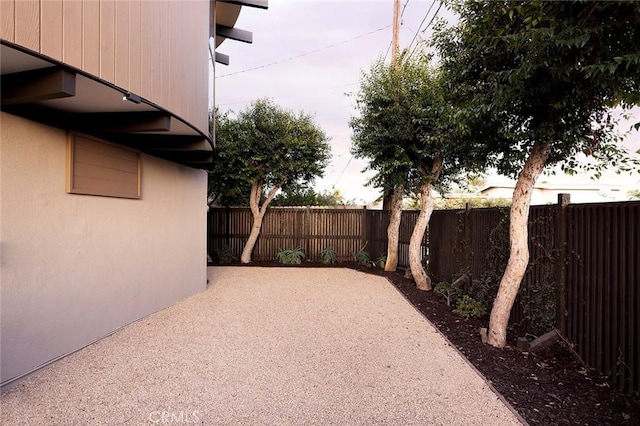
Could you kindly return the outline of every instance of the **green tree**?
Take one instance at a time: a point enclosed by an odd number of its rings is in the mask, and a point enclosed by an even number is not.
[[[314,189],[302,184],[291,185],[281,191],[273,200],[272,205],[277,206],[335,206],[354,205],[356,201],[350,200],[345,200],[339,190],[329,191],[328,190],[317,192]]]
[[[327,137],[308,114],[296,113],[283,109],[267,99],[261,99],[256,101],[236,116],[229,114],[219,114],[216,129],[217,159],[216,169],[212,173],[211,180],[225,183],[224,189],[231,194],[239,194],[249,188],[249,205],[253,218],[251,232],[241,255],[241,263],[250,263],[252,250],[259,235],[264,215],[268,206],[281,188],[310,181],[322,175],[330,157],[330,148]]]
[[[430,65],[428,56],[420,54],[413,57],[405,52],[394,65],[387,66],[380,60],[372,66],[370,74],[364,76],[357,100],[360,116],[351,120],[353,132],[353,154],[369,159],[369,168],[377,172],[373,182],[384,189],[399,188],[406,193],[415,193],[420,198],[421,209],[410,239],[409,250],[410,269],[419,289],[431,290],[431,281],[423,268],[420,247],[434,207],[432,193],[435,185],[443,185],[457,174],[463,165],[456,138],[460,135],[455,121],[452,100],[443,89],[440,73]],[[397,228],[392,220],[388,228],[397,236]],[[389,254],[394,243],[397,248],[397,239],[392,242],[389,238]],[[401,204],[396,208],[401,212]],[[390,258],[388,254],[387,270]]]
[[[484,145],[475,145],[501,173],[517,177],[510,213],[510,255],[491,314],[488,343],[497,347],[505,346],[509,314],[529,261],[527,226],[532,188],[543,169],[548,165],[559,163],[569,172],[581,165],[576,158],[579,153],[590,155],[594,160],[583,165],[597,172],[605,164],[618,163],[622,169],[627,169],[610,114],[610,108],[620,104],[624,109],[640,102],[640,3],[620,1],[600,2],[573,1],[569,2],[550,2],[538,0],[516,1],[501,0],[488,2],[460,1],[453,4],[460,17],[457,26],[437,34],[436,45],[451,85],[466,91],[473,101],[460,115],[473,134],[484,135]],[[494,126],[494,131],[488,132],[486,126]],[[478,121],[479,116],[485,116],[486,120]]]
[[[387,231],[387,259],[384,271],[395,271],[398,263],[398,250],[399,228],[402,210],[402,202],[411,167],[410,161],[403,149],[404,139],[415,137],[412,127],[407,128],[408,120],[405,109],[400,100],[402,88],[397,84],[401,74],[397,67],[386,66],[381,58],[371,68],[370,72],[362,74],[359,91],[356,95],[356,105],[359,115],[351,119],[349,124],[352,129],[352,144],[351,151],[354,157],[368,159],[368,164],[365,170],[375,171],[375,175],[367,184],[381,189],[387,200],[387,194],[391,194],[391,216]]]

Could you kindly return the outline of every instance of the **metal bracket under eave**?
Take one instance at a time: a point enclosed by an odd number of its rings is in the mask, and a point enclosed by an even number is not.
[[[230,61],[230,57],[228,55],[217,52],[215,52],[215,62],[220,63],[224,65],[229,65]]]
[[[212,36],[214,33],[216,37],[221,37],[247,43],[253,43],[253,37],[252,32],[232,27],[225,26],[220,24],[216,24],[214,28],[210,28]],[[215,32],[212,31],[215,30]]]
[[[1,96],[1,101],[3,106],[11,105],[28,104],[35,102],[76,96],[76,73],[56,66],[46,68],[25,71],[2,75]]]
[[[268,0],[217,0],[226,3],[234,4],[242,6],[252,7],[264,9],[268,9]]]

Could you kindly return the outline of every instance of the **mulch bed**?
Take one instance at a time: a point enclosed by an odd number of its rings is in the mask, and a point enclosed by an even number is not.
[[[481,342],[479,328],[488,326],[488,319],[466,319],[455,314],[436,294],[417,290],[412,280],[405,278],[403,272],[385,272],[380,269],[362,267],[354,263],[340,263],[337,267],[346,267],[385,277],[402,293],[409,302],[437,327],[442,334],[487,378],[494,387],[530,424],[561,425],[640,425],[640,396],[622,393],[609,387],[607,379],[581,364],[562,343],[556,344],[550,348],[535,354],[519,351],[515,346],[516,335],[509,336],[509,346],[503,349],[494,348]],[[251,266],[284,266],[275,262],[253,262]],[[304,262],[300,267],[332,267],[316,263]]]

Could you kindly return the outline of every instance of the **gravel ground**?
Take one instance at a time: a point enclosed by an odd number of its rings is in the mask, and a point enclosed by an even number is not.
[[[348,269],[318,269],[215,267],[209,269],[210,287],[201,293],[146,318],[34,374],[2,395],[2,424],[49,425],[140,424],[273,425],[375,425],[516,425],[522,422],[466,360],[384,279]]]

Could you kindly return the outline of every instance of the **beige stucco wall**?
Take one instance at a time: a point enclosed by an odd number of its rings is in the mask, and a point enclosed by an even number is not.
[[[174,113],[208,134],[208,54],[210,7],[210,0],[117,0],[0,0],[0,38],[7,40],[80,69],[130,91]]]
[[[38,124],[1,112],[0,158],[1,364],[2,381],[15,377],[55,358],[77,349],[127,324],[206,288],[206,173],[148,156],[142,155],[142,200],[136,200],[66,194],[65,189],[66,155],[66,131]]]

